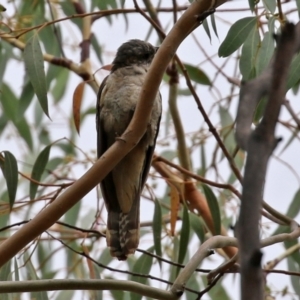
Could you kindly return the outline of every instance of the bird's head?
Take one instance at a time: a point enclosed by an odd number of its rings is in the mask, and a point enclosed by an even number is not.
[[[151,63],[156,52],[159,49],[147,42],[136,39],[133,39],[123,44],[118,48],[116,56],[113,62],[112,72],[120,68],[128,66],[135,65],[149,64]]]

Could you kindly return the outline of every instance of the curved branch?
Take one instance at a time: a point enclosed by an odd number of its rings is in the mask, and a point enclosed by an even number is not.
[[[0,293],[9,293],[24,292],[43,291],[66,290],[117,290],[133,292],[144,296],[154,298],[154,299],[171,300],[178,299],[175,295],[167,291],[160,289],[141,284],[136,282],[125,280],[96,279],[88,279],[90,280],[82,279],[57,279],[55,280],[46,280],[15,281],[2,281],[0,284]]]

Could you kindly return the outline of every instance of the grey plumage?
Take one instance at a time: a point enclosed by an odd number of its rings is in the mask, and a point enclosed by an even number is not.
[[[117,165],[104,179],[100,184],[102,193],[108,213],[107,228],[107,243],[110,248],[111,254],[121,260],[125,260],[129,254],[134,253],[139,243],[139,224],[140,196],[148,174],[159,128],[161,113],[161,98],[159,92],[156,97],[148,127],[146,132],[140,141]],[[115,142],[116,137],[121,136],[126,129],[133,115],[138,99],[140,91],[148,69],[157,49],[150,44],[139,40],[131,40],[120,47],[114,60],[110,75],[105,78],[100,87],[98,95],[97,106],[97,136],[98,158]]]

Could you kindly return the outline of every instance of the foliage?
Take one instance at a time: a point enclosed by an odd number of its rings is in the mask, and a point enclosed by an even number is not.
[[[238,148],[234,138],[235,117],[240,85],[260,75],[270,62],[276,47],[275,34],[279,34],[284,23],[300,15],[299,2],[270,0],[256,1],[249,0],[249,4],[225,3],[212,15],[203,20],[203,24],[188,36],[177,52],[180,62],[176,61],[175,74],[168,68],[160,90],[164,100],[164,114],[152,169],[143,196],[141,212],[141,234],[140,249],[122,265],[111,258],[104,239],[106,212],[98,187],[88,194],[55,224],[0,269],[1,281],[13,281],[66,278],[85,279],[126,279],[165,290],[174,282],[183,266],[192,258],[199,246],[215,235],[233,235],[232,228],[238,216],[240,193],[242,189],[241,174],[245,165],[245,152]],[[4,240],[55,200],[95,162],[96,132],[94,122],[97,89],[108,71],[116,49],[121,43],[131,38],[146,39],[158,45],[161,37],[154,25],[144,18],[135,1],[69,1],[40,0],[36,1],[13,1],[0,6],[1,25],[0,30],[0,165],[3,175],[0,179],[0,235]],[[261,224],[262,238],[291,232],[280,216],[286,216],[299,221],[299,193],[300,179],[299,168],[296,164],[299,145],[299,102],[292,101],[299,88],[300,78],[300,54],[294,56],[287,83],[288,99],[278,124],[278,132],[285,137],[272,159],[266,187],[265,200],[279,210],[281,214],[271,209],[264,213]],[[223,261],[234,256],[236,248],[225,247],[215,255],[215,260],[206,259],[186,284],[185,299],[194,299],[203,295],[212,299],[235,299],[237,282],[231,280],[233,275],[220,273],[207,283],[206,277],[207,269],[216,269]],[[300,261],[298,244],[287,237],[281,248],[269,249],[266,256],[272,261],[263,266],[267,274],[271,273],[279,261],[284,260],[283,271],[292,276],[280,275],[285,280],[278,285],[278,279],[266,275],[266,286],[271,297],[299,294]],[[187,8],[186,1],[178,1],[176,8],[171,1],[153,1],[153,6],[147,1],[141,1],[151,19],[165,32],[169,32],[173,24]],[[142,295],[112,289],[108,291],[79,291],[88,299],[107,299],[108,292],[112,299],[141,299]],[[31,297],[37,299],[69,299],[80,292],[63,291],[57,292],[32,292]],[[264,109],[264,98],[255,111],[254,125],[261,120]],[[14,299],[22,299],[23,294],[15,292]],[[175,83],[176,93],[171,93]],[[178,128],[184,129],[183,136]]]

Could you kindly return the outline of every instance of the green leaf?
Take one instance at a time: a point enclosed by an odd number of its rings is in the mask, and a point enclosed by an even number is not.
[[[238,49],[245,41],[250,33],[256,25],[257,21],[257,17],[247,17],[239,20],[232,25],[225,39],[222,43],[219,48],[218,55],[221,57],[226,57],[228,56]]]
[[[162,256],[161,242],[162,224],[162,215],[161,206],[158,200],[155,197],[155,204],[153,220],[153,233],[154,247],[155,251],[158,256]],[[158,261],[161,267],[161,262],[159,259]]]
[[[217,29],[215,19],[215,15],[213,14],[211,14],[210,17],[212,27],[216,36],[218,37]]]
[[[68,69],[64,68],[60,68],[59,72],[57,74],[56,72],[56,77],[55,84],[51,90],[54,100],[55,98],[55,103],[59,102],[62,98],[66,90],[69,76],[70,73]]]
[[[221,218],[219,206],[217,199],[212,191],[208,185],[202,184],[203,188],[208,204],[212,217],[214,225],[214,230],[213,234],[216,235],[220,235],[221,231]]]
[[[287,215],[291,218],[294,219],[296,217],[300,210],[300,189],[299,189],[294,196],[294,197],[290,205],[286,214]]]
[[[179,247],[178,258],[177,262],[180,264],[182,264],[186,255],[188,249],[190,230],[190,223],[188,210],[186,206],[187,205],[184,205],[183,210],[182,225],[180,235]],[[180,269],[178,266],[177,271],[177,275],[176,273],[177,276],[180,270]]]
[[[298,11],[298,15],[300,18],[300,0],[296,0],[296,3]]]
[[[7,262],[2,266],[1,265],[0,274],[0,280],[3,281],[10,281],[11,279],[11,260],[10,260]]]
[[[40,181],[41,178],[49,159],[49,156],[51,148],[52,145],[48,145],[50,146],[47,146],[41,151],[36,160],[33,167],[31,175],[31,178],[37,181]],[[38,185],[32,182],[30,182],[30,198],[32,201],[35,197],[38,187]]]
[[[300,271],[300,262],[297,263],[292,259],[293,258],[289,256],[287,259],[288,269],[291,272],[295,272],[299,273]],[[299,277],[297,276],[290,276],[290,279],[295,292],[298,295],[300,295],[300,290]]]
[[[44,63],[42,51],[38,40],[38,36],[36,33],[26,44],[24,50],[24,59],[26,70],[31,82],[40,104],[45,114],[49,117],[48,108],[47,88],[46,79],[44,68]]]
[[[8,151],[3,151],[2,153],[3,153],[5,158],[4,162],[0,160],[0,166],[2,170],[6,183],[9,198],[10,210],[13,207],[15,200],[18,183],[18,167],[16,159],[12,153]]]
[[[3,111],[6,117],[7,118],[13,122],[15,123],[16,119],[16,113],[18,105],[18,101],[16,96],[15,94],[10,87],[10,86],[5,83],[3,83],[1,89],[0,98],[1,96],[1,103]]]
[[[6,11],[6,9],[1,3],[0,5],[0,12],[2,12]]]
[[[31,151],[33,147],[33,144],[31,132],[28,124],[24,116],[21,119],[18,114],[18,104],[19,106],[18,100],[12,90],[7,84],[3,83],[2,86],[2,93],[0,93],[2,107],[5,115],[5,118],[7,118],[12,121],[15,126],[17,129],[20,135],[25,141],[30,149]]]
[[[80,201],[73,205],[71,209],[70,208],[66,214],[65,214],[64,218],[64,222],[71,225],[75,226],[77,221],[77,220],[81,219],[79,218],[79,214],[81,206],[81,201]]]
[[[213,288],[208,291],[208,296],[209,294],[210,299],[215,299],[228,300],[232,300],[232,298],[228,295],[226,290],[223,286],[222,284],[222,280],[219,280]],[[205,286],[207,285],[207,281],[205,276],[201,276],[202,279]]]
[[[36,272],[36,270],[34,266],[31,261],[30,257],[29,257],[28,253],[25,253],[24,256],[24,260],[26,268],[27,274],[27,280],[38,280],[39,278]],[[37,299],[48,300],[47,292],[43,291],[38,291],[40,292],[32,292],[31,294],[31,298],[29,299]]]
[[[99,44],[97,39],[96,38],[94,34],[92,34],[91,37],[91,44],[94,49],[95,53],[101,64],[103,64],[102,53],[102,48]]]
[[[176,235],[173,239],[173,245],[171,245],[170,253],[171,261],[176,261],[177,257],[178,259],[179,245],[179,241]],[[170,265],[169,280],[169,281],[174,282],[177,276],[178,272],[178,267],[173,265],[171,267]]]
[[[249,6],[251,11],[253,12],[254,10],[255,5],[257,2],[257,0],[248,0]]]
[[[275,13],[277,5],[276,7],[276,0],[263,0],[263,3],[267,10],[268,10],[273,14]]]
[[[136,261],[132,269],[133,274],[134,273],[143,274],[149,274],[152,266],[153,257],[147,254],[142,254]],[[142,284],[146,284],[148,278],[136,276],[131,276],[131,280],[135,281]],[[131,300],[138,300],[142,299],[142,295],[131,293]],[[152,253],[154,248],[155,247],[150,247],[147,251]]]
[[[15,281],[19,281],[20,280],[19,275],[19,269],[17,260],[14,256],[14,272],[15,276],[14,277]]]
[[[211,85],[210,79],[208,77],[202,70],[194,66],[188,64],[184,64],[184,66],[186,69],[192,81],[194,81],[197,83],[205,85]],[[182,72],[179,68],[179,73],[182,74]]]
[[[197,173],[201,176],[205,176],[205,175],[207,168],[206,160],[205,147],[204,143],[201,143],[200,146],[200,163],[201,161],[200,166],[201,166]]]
[[[233,127],[234,121],[229,112],[228,109],[225,108],[220,105],[219,108],[220,117],[221,121],[222,128],[221,133],[222,138],[223,136],[224,142],[224,143],[229,152],[232,153],[236,147],[236,142],[235,140]]]
[[[21,137],[24,139],[28,146],[30,150],[33,150],[33,143],[31,131],[29,126],[25,118],[24,118],[20,120],[15,122],[15,126],[17,129]]]
[[[211,43],[211,37],[210,30],[208,24],[207,19],[204,19],[202,23],[202,25],[206,33],[209,38],[209,39]]]
[[[198,237],[200,242],[203,243],[205,239],[205,232],[204,230],[205,226],[203,222],[200,217],[194,214],[195,213],[190,213],[189,215],[191,227]]]
[[[16,118],[17,120],[21,120],[23,118],[26,111],[29,106],[30,105],[34,95],[34,92],[33,87],[30,81],[26,79],[26,83],[24,83],[23,89],[19,100],[17,113]]]
[[[287,84],[287,90],[288,90],[298,83],[298,82],[300,79],[300,53],[298,53],[293,59],[291,63],[288,77]]]
[[[300,210],[300,188],[295,194],[293,199],[291,202],[287,212],[284,214],[286,215],[293,219],[296,217]],[[289,228],[286,226],[278,226],[278,227],[272,235],[276,235],[282,233],[287,233],[289,232]]]
[[[258,54],[256,71],[257,69],[257,75],[261,74],[264,69],[266,68],[270,61],[275,49],[274,40],[274,39],[271,33],[270,32],[266,32],[263,39],[259,53]]]
[[[188,284],[185,286],[188,288],[196,291],[200,291],[201,290],[200,285],[197,279],[199,277],[197,273],[193,273],[191,277],[188,280]],[[195,293],[191,292],[187,290],[185,291],[186,299],[187,300],[195,300]]]
[[[239,63],[241,73],[244,81],[251,79],[255,76],[256,71],[255,70],[255,63],[260,44],[260,38],[258,30],[255,26],[243,45],[241,53],[241,55]]]

